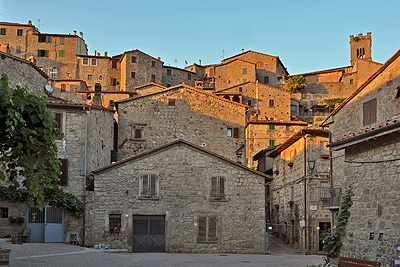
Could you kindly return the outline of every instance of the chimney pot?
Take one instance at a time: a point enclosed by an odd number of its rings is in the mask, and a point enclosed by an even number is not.
[[[30,20],[28,20],[28,25],[32,25],[32,21]]]
[[[100,53],[97,53],[97,56],[100,56]]]
[[[107,51],[105,51],[104,54],[105,57],[107,57]]]
[[[161,57],[157,57],[159,58],[157,59],[161,61]]]
[[[244,51],[244,49],[242,49],[242,54]]]
[[[76,35],[76,31],[74,31],[74,35]]]
[[[201,60],[199,60],[199,65],[201,65]]]

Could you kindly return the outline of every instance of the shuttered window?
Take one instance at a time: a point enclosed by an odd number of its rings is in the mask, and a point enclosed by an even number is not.
[[[264,79],[264,84],[268,84],[269,82],[269,76],[265,76]]]
[[[218,241],[217,232],[217,218],[214,216],[202,216],[198,218],[198,237],[197,239],[198,243],[213,243]]]
[[[22,36],[23,32],[23,29],[17,29],[17,36]]]
[[[156,78],[154,74],[152,75],[151,76],[151,82],[155,83]]]
[[[57,123],[58,126],[58,130],[59,128],[62,132],[63,131],[63,127],[62,123],[63,119],[63,114],[61,113],[54,113],[55,119]],[[57,136],[58,139],[61,139],[61,136]]]
[[[60,159],[61,163],[61,171],[62,173],[60,177],[60,182],[59,182],[61,186],[67,186],[68,184],[68,159]]]
[[[274,107],[275,106],[274,101],[274,99],[269,99],[269,105],[270,107]]]
[[[233,137],[235,138],[239,138],[239,129],[240,128],[236,127],[234,128],[233,129]]]
[[[377,119],[377,99],[375,98],[363,104],[363,124],[364,126],[376,123]]]
[[[167,76],[171,76],[171,69],[167,69]]]
[[[211,190],[210,194],[212,199],[215,200],[220,200],[225,199],[225,177],[221,176],[213,176],[215,177],[211,177]]]
[[[154,174],[142,174],[141,178],[140,195],[141,197],[150,198],[157,198],[158,196],[157,187],[158,189],[158,184],[157,176]]]
[[[60,44],[65,44],[65,37],[60,37]]]
[[[65,50],[59,50],[59,57],[65,57]]]
[[[269,139],[269,146],[275,146],[275,140],[271,139],[270,141]]]
[[[61,84],[61,92],[65,92],[66,90],[66,84]]]
[[[116,78],[111,78],[111,86],[116,86]]]
[[[117,61],[112,61],[112,68],[117,68]]]

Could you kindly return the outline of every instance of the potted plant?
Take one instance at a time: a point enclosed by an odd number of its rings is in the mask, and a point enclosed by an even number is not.
[[[17,217],[11,216],[9,218],[10,223],[15,223],[17,219],[15,218]]]
[[[115,227],[114,232],[119,233],[120,231],[120,227]]]
[[[24,218],[22,217],[17,217],[16,220],[17,223],[22,224],[24,222]]]
[[[293,238],[292,236],[293,249],[298,249],[299,248],[299,244],[298,239],[295,235]]]

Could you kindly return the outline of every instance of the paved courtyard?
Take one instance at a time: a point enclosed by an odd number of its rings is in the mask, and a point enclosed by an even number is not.
[[[261,266],[282,267],[286,266],[295,267],[305,267],[312,264],[317,265],[321,263],[322,256],[314,255],[299,255],[288,250],[282,251],[276,250],[267,255],[226,254],[181,254],[159,253],[126,253],[114,250],[99,250],[92,248],[85,248],[73,245],[57,243],[26,243],[22,245],[14,244],[0,241],[0,248],[11,248],[11,255],[10,266],[30,266],[34,267],[61,266],[162,266],[216,266],[220,267],[227,266],[231,267],[238,266]]]

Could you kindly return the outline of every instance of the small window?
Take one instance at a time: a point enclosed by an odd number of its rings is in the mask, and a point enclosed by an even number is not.
[[[85,58],[83,60],[83,65],[88,65],[88,60],[89,59]]]
[[[0,218],[8,218],[8,208],[6,208],[2,207],[1,209],[0,207]]]
[[[297,114],[297,106],[295,105],[291,105],[290,110],[291,108],[291,114]]]
[[[53,79],[57,79],[58,73],[58,69],[55,67],[53,67],[52,70],[52,77]]]
[[[60,44],[65,44],[65,37],[60,37]]]
[[[290,130],[290,125],[286,125],[286,130]]]
[[[247,79],[242,79],[242,83],[246,83],[247,81]]]
[[[242,92],[243,90],[243,88],[241,87],[239,87],[239,92]]]
[[[66,90],[66,84],[61,84],[61,92],[65,92]]]
[[[274,139],[270,139],[269,142],[269,146],[275,146],[275,140]]]
[[[59,184],[62,186],[67,186],[68,184],[68,159],[60,159],[61,163],[61,168],[60,168],[62,173],[60,177],[59,177],[60,179]]]
[[[140,197],[145,198],[153,198],[153,199],[158,197],[158,182],[157,175],[153,174],[142,174],[141,177],[139,186],[140,192]]]
[[[88,80],[92,80],[92,75],[88,75]]]
[[[38,42],[45,43],[49,43],[50,41],[49,36],[39,35],[38,38]]]
[[[233,134],[232,128],[227,128],[227,137],[232,137],[232,133]]]
[[[38,50],[38,57],[48,57],[49,51],[47,50]]]
[[[377,100],[376,98],[364,103],[363,104],[363,124],[364,126],[376,123],[377,119]]]
[[[191,74],[188,74],[187,76],[188,80],[191,80]]]
[[[111,78],[111,86],[116,86],[116,78]]]
[[[151,82],[155,83],[155,81],[156,79],[154,74],[152,74],[151,77]]]
[[[213,243],[217,242],[218,238],[217,237],[217,218],[214,216],[206,216],[202,217],[198,217],[198,235],[197,242],[200,243]]]
[[[6,28],[0,28],[0,35],[6,35]]]
[[[104,79],[103,78],[100,74],[99,79],[100,81]]]
[[[19,54],[21,53],[21,46],[16,46],[16,53]]]
[[[247,68],[243,68],[242,70],[242,74],[246,74],[247,72]]]
[[[265,76],[264,79],[264,84],[268,84],[269,82],[269,76]]]
[[[55,119],[57,123],[58,129],[61,131],[63,131],[63,113],[54,113]],[[61,135],[59,135],[58,134],[57,139],[61,139]]]
[[[142,139],[142,128],[135,128],[134,131],[134,138],[137,139]]]
[[[171,76],[171,71],[172,73],[171,69],[167,69],[167,76]]]
[[[269,99],[269,107],[274,107],[275,106],[274,99]]]
[[[167,88],[172,86],[171,85],[171,84],[167,84]]]
[[[239,132],[239,128],[238,127],[234,127],[236,128],[233,128],[233,137],[235,138],[239,138],[240,134]]]
[[[65,57],[65,50],[59,50],[59,57]]]
[[[269,130],[275,130],[275,125],[269,125]]]
[[[23,32],[23,29],[17,29],[17,36],[22,36]]]
[[[117,61],[112,61],[112,68],[117,68]]]
[[[221,176],[214,176],[216,177],[211,177],[211,191],[210,193],[211,199],[216,200],[226,199],[225,198],[225,177]]]
[[[248,106],[251,106],[252,104],[251,100],[248,100],[247,103]]]
[[[277,83],[282,83],[283,82],[283,78],[281,77],[277,77]]]
[[[134,79],[136,75],[135,76],[135,72],[131,72],[131,78]]]
[[[349,83],[352,84],[353,84],[353,79],[350,79]]]
[[[92,59],[91,62],[92,67],[93,66],[97,65],[97,59]]]
[[[176,104],[176,99],[168,99],[168,106],[175,106]]]
[[[137,63],[137,58],[134,56],[132,56],[131,59],[131,63]]]
[[[152,67],[155,67],[156,66],[156,62],[154,61],[152,61]]]
[[[112,229],[120,229],[121,227],[121,214],[109,214],[109,228]]]

